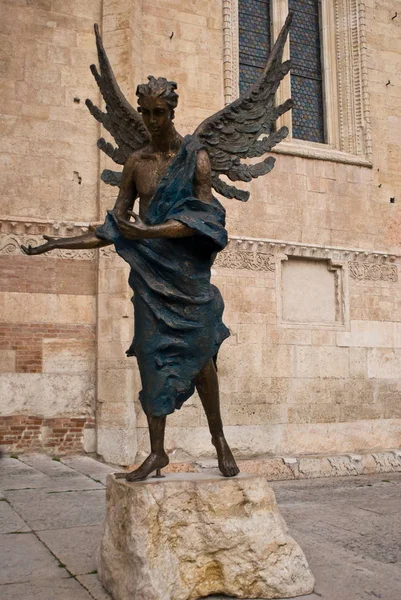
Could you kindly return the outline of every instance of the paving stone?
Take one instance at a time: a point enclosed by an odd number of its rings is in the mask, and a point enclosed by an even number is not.
[[[375,561],[361,554],[347,550],[338,545],[327,542],[322,543],[316,536],[306,533],[297,533],[291,528],[291,532],[304,549],[310,566],[316,578],[315,593],[323,600],[367,600],[373,598],[380,598],[380,600],[398,600],[401,596],[401,573],[400,568]]]
[[[317,581],[314,593],[297,600],[397,600],[401,597],[401,560],[399,552],[401,536],[401,474],[392,473],[367,476],[278,482],[272,483],[281,510],[293,535],[305,552]],[[0,502],[0,522],[12,527],[11,514],[21,524],[15,511],[25,520],[28,526],[38,528],[38,534],[64,564],[74,565],[74,553],[79,555],[81,561],[88,561],[82,571],[90,567],[90,546],[94,547],[96,534],[103,518],[105,501],[103,490],[55,493],[66,483],[83,485],[81,475],[90,487],[94,482],[87,476],[100,480],[115,469],[86,456],[62,458],[62,463],[43,457],[28,457],[29,465],[15,459],[4,458],[0,463],[0,488],[4,490],[4,481],[18,491],[6,491],[2,494],[12,503]],[[0,576],[7,581],[20,581],[9,585],[0,585],[0,600],[112,600],[101,586],[96,574],[77,575],[77,580],[69,578],[66,570],[58,567],[57,561],[40,541],[31,533],[0,535]],[[215,595],[209,600],[234,600]],[[27,484],[36,489],[24,490]]]
[[[0,460],[0,490],[4,492],[5,490],[12,489],[39,488],[43,487],[48,483],[48,479],[44,474],[29,466],[21,462],[17,459],[12,459],[7,457]]]
[[[16,584],[0,586],[0,596],[1,600],[93,600],[93,596],[73,578],[57,580],[53,579],[49,580],[44,579],[39,582],[28,582]]]
[[[297,595],[296,600],[322,600],[321,596],[318,596],[314,594],[309,594],[311,595],[303,596],[298,596]],[[226,596],[210,596],[209,595],[208,600],[235,600],[235,598],[230,598]],[[253,600],[251,599],[246,599],[249,600]]]
[[[83,456],[76,456],[74,457],[68,457],[62,458],[62,462],[82,474],[96,480],[101,481],[105,486],[108,473],[113,473],[120,469],[116,467],[112,467],[89,457]]]
[[[19,458],[20,462],[21,462],[32,467],[46,475],[51,476],[57,475],[61,472],[70,472],[71,470],[69,467],[62,463],[60,459],[54,460],[51,456],[40,454],[27,454],[23,455]]]
[[[87,527],[73,527],[66,529],[55,529],[38,532],[38,536],[50,550],[66,567],[73,575],[87,574],[92,572],[97,569],[97,555],[100,544],[101,536],[103,528],[100,524]]]
[[[0,464],[1,490],[25,489],[45,489],[51,491],[59,491],[101,489],[103,485],[89,478],[61,463],[53,460],[48,456],[26,455],[21,460],[9,459],[7,464],[3,466],[3,460]]]
[[[24,519],[31,528],[36,531],[96,525],[103,521],[105,512],[105,489],[96,490],[63,492],[52,493],[42,490],[24,490],[5,492],[6,497],[12,506]]]
[[[299,482],[278,482],[273,484],[282,514],[292,534],[304,550],[316,579],[315,595],[323,600],[367,600],[373,598],[384,600],[398,600],[401,596],[401,509],[400,494],[401,478],[400,474],[383,477],[379,475],[331,480],[311,480]]]
[[[96,489],[100,489],[102,484],[92,480],[76,470],[65,464],[59,460],[54,460],[49,456],[34,454],[21,457],[21,461],[47,476],[48,478],[44,487],[49,490],[59,491]]]
[[[97,574],[88,574],[86,575],[81,575],[77,577],[78,581],[89,591],[92,597],[96,600],[112,600],[112,598],[108,592],[104,589],[99,580]]]
[[[28,532],[31,530],[19,515],[18,515],[6,501],[0,501],[0,534],[11,533],[15,533]]]
[[[39,581],[46,578],[61,579],[69,576],[66,570],[58,566],[58,562],[37,538],[34,534],[28,533],[23,534],[6,534],[0,535],[0,584],[16,583],[30,581]]]

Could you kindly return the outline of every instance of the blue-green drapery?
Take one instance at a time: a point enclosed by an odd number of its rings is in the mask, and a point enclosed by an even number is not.
[[[131,267],[129,283],[134,291],[133,297],[135,324],[135,335],[127,356],[136,356],[141,374],[142,388],[139,397],[145,413],[150,416],[164,416],[179,408],[194,393],[196,377],[209,360],[216,355],[221,344],[230,334],[222,319],[224,305],[220,292],[210,281],[210,271],[216,253],[227,245],[224,208],[215,198],[209,203],[195,198],[193,194],[193,181],[196,167],[197,153],[201,147],[198,141],[191,136],[187,136],[180,150],[158,188],[150,204],[144,221],[150,225],[157,225],[169,220],[176,220],[192,228],[195,232],[192,236],[181,238],[165,238],[130,240],[123,237],[117,226],[112,211],[108,213],[104,224],[96,229],[97,236],[113,242],[117,252]]]

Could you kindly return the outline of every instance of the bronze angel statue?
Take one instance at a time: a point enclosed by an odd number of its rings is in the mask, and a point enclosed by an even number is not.
[[[224,305],[219,290],[210,282],[211,268],[217,252],[226,247],[225,208],[212,194],[212,188],[225,197],[246,201],[250,194],[226,183],[221,176],[233,181],[248,181],[266,174],[273,168],[275,159],[269,156],[256,164],[244,164],[241,160],[265,155],[288,134],[287,128],[275,129],[275,121],[292,106],[291,99],[277,107],[275,97],[278,86],[291,67],[282,59],[291,21],[290,14],[259,78],[242,96],[200,124],[193,134],[183,138],[175,129],[174,116],[178,101],[175,82],[149,76],[148,82],[137,86],[138,111],[129,104],[117,84],[96,25],[95,29],[100,71],[92,64],[91,69],[105,101],[105,112],[86,100],[89,111],[115,139],[116,147],[100,138],[98,147],[123,168],[122,173],[104,170],[102,180],[120,188],[114,208],[108,213],[104,224],[79,237],[63,238],[45,237],[46,243],[37,247],[21,247],[26,254],[36,255],[58,248],[80,249],[97,248],[114,244],[116,251],[131,266],[129,282],[134,292],[135,335],[127,355],[137,357],[142,386],[139,399],[148,419],[151,453],[135,471],[121,474],[129,481],[143,480],[156,470],[156,477],[169,461],[164,445],[166,416],[179,409],[197,388],[206,415],[221,474],[227,477],[235,476],[239,470],[224,435],[220,410],[216,358],[221,344],[230,334],[222,319]],[[139,201],[138,215],[132,211],[137,197]]]

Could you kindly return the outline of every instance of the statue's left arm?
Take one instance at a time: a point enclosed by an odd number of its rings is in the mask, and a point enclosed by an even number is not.
[[[185,224],[175,220],[169,220],[164,223],[157,225],[147,225],[136,214],[129,212],[135,221],[129,221],[123,218],[119,218],[115,215],[118,226],[123,236],[129,239],[158,238],[180,238],[194,235],[194,230]],[[212,203],[211,180],[211,170],[209,158],[205,150],[200,150],[197,155],[197,161],[194,180],[194,196],[198,199],[204,202]]]

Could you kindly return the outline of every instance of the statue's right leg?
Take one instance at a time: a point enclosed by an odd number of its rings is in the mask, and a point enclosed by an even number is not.
[[[168,465],[169,459],[164,449],[164,439],[165,433],[166,417],[161,417],[147,416],[148,421],[151,449],[151,453],[139,467],[130,473],[120,473],[116,474],[116,478],[124,478],[128,481],[132,482],[144,480],[155,470],[159,474],[160,470]]]
[[[239,469],[224,434],[220,410],[219,387],[217,374],[213,360],[211,359],[200,372],[196,380],[196,387],[202,403],[208,422],[209,428],[212,438],[212,442],[216,449],[220,471],[226,477],[233,477],[239,473]]]

